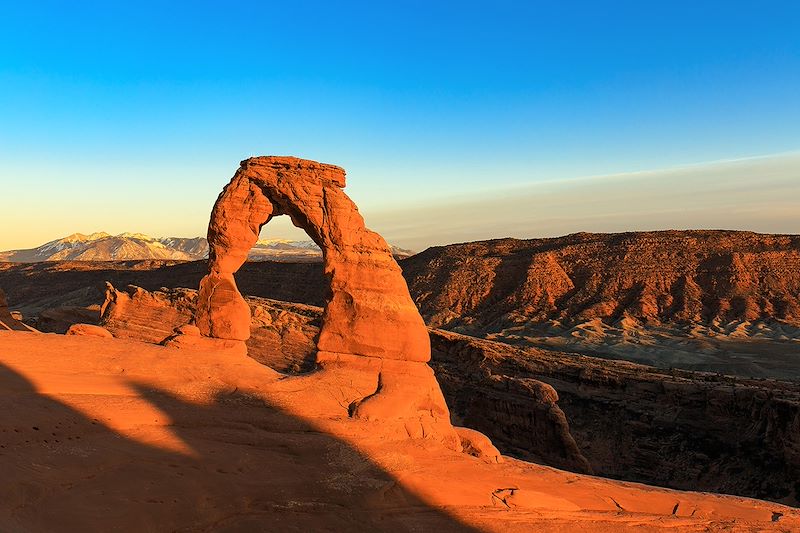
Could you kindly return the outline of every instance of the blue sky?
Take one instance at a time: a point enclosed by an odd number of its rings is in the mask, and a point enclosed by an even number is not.
[[[793,152],[800,149],[800,4],[791,2],[320,2],[74,2],[3,3],[0,21],[0,179],[6,191],[0,224],[19,230],[0,235],[0,249],[33,245],[75,231],[141,231],[161,235],[203,235],[212,203],[243,157],[282,153],[338,164],[348,169],[348,192],[390,241],[392,227],[379,228],[385,214],[413,210],[429,229],[436,226],[436,210],[505,191],[586,177],[672,169],[686,165]],[[558,229],[511,222],[488,236],[538,236]],[[417,236],[404,234],[402,243],[419,249],[443,238],[422,231]],[[754,219],[751,225],[774,231],[800,231],[798,227]],[[795,159],[780,157],[788,177],[800,179]],[[630,229],[657,229],[632,218]],[[663,226],[692,223],[684,218],[659,222]],[[721,217],[716,227],[731,227],[735,221]],[[718,179],[723,193],[727,178],[710,171]],[[585,220],[587,231],[603,229]],[[716,222],[697,218],[698,227]],[[416,206],[432,206],[421,215]]]

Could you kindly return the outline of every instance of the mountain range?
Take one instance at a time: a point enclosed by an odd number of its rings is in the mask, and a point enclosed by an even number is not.
[[[34,248],[0,252],[0,261],[26,263],[53,261],[93,261],[144,260],[148,259],[190,261],[205,259],[208,255],[208,241],[202,237],[185,238],[177,237],[153,237],[140,233],[122,233],[115,236],[105,232],[98,232],[87,235],[77,233],[51,241]],[[249,259],[253,261],[269,260],[273,261],[310,262],[322,261],[322,251],[312,240],[263,239],[258,241],[249,254]],[[414,255],[411,251],[392,246],[395,257],[402,258]]]

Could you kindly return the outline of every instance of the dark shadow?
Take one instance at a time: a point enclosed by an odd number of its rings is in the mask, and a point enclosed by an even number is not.
[[[142,397],[171,419],[168,428],[195,452],[192,456],[137,442],[53,399],[38,393],[27,379],[7,367],[0,365],[0,397],[3,402],[0,418],[0,467],[3,473],[3,507],[0,511],[0,531],[475,531],[471,527],[428,505],[393,481],[393,477],[348,444],[259,398],[234,391],[216,396],[210,404],[195,405],[149,385],[132,384]],[[128,400],[121,396],[110,399],[109,410]]]
[[[35,317],[43,311],[64,308],[69,308],[40,324],[33,320],[30,324],[46,332],[64,333],[72,323],[96,323],[100,313],[85,311],[88,306],[97,306],[103,302],[106,281],[120,289],[132,284],[153,292],[164,287],[174,288],[183,287],[196,288],[207,271],[207,261],[188,262],[156,260],[136,261],[82,262],[78,261],[21,264],[15,263],[0,263],[0,286],[6,293],[12,309],[21,311],[27,320]],[[236,274],[237,284],[244,295],[265,297],[285,301],[319,306],[323,304],[325,285],[322,263],[289,263],[266,261],[246,262]]]

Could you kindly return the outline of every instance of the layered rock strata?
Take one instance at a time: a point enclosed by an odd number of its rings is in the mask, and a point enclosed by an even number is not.
[[[800,384],[766,379],[746,379],[709,373],[659,369],[637,364],[509,345],[432,329],[433,366],[454,413],[467,425],[487,434],[504,453],[539,462],[541,450],[564,450],[562,458],[545,462],[581,472],[586,460],[596,475],[683,489],[720,492],[772,500],[797,506],[800,498]],[[558,406],[542,404],[530,384],[543,382],[558,394]],[[568,440],[553,432],[568,426],[551,422],[563,416],[569,421]]]
[[[209,251],[208,274],[201,280],[194,322],[203,336],[230,341],[246,341],[250,334],[250,309],[237,288],[234,274],[245,262],[250,249],[256,244],[262,227],[275,216],[288,215],[295,226],[302,228],[323,251],[325,277],[328,285],[321,327],[316,343],[318,364],[325,369],[343,366],[375,375],[374,393],[350,403],[350,414],[357,418],[420,420],[421,428],[409,429],[409,435],[439,433],[457,446],[458,439],[449,424],[449,412],[432,371],[425,363],[430,359],[430,345],[426,327],[408,291],[407,285],[387,243],[380,235],[366,228],[356,206],[344,192],[345,172],[339,167],[291,157],[257,157],[243,161],[239,169],[220,195],[212,211],[208,233]]]
[[[559,397],[550,386],[527,376],[515,380],[508,370],[487,366],[487,352],[465,348],[465,337],[431,329],[430,333],[434,349],[432,363],[454,421],[487,433],[500,444],[504,452],[545,464],[582,472],[591,472],[586,460],[577,449],[566,419],[557,402]],[[246,300],[252,317],[247,349],[248,356],[275,370],[289,374],[312,369],[316,358],[314,340],[318,336],[322,308],[247,296]],[[197,297],[197,291],[185,289],[167,289],[152,292],[130,285],[125,291],[109,290],[101,323],[117,337],[159,343],[175,343],[175,332],[179,331],[181,342],[188,342],[200,332],[188,333],[185,323],[191,317]],[[477,431],[458,427],[457,434],[465,452],[491,463],[499,462],[500,454],[488,438]],[[377,359],[353,357],[352,364],[381,362]],[[418,395],[413,395],[405,404],[414,409]],[[401,373],[406,363],[398,362]],[[125,302],[122,307],[113,302]]]
[[[721,492],[769,499],[797,505],[796,479],[800,476],[800,385],[772,380],[749,380],[714,374],[658,369],[640,365],[531,348],[522,348],[439,330],[431,330],[432,364],[455,423],[484,432],[503,453],[564,469],[677,488]],[[321,308],[247,296],[252,316],[248,355],[267,366],[285,373],[312,368],[315,358],[314,342],[320,322]],[[149,292],[131,286],[125,313],[115,314],[113,305],[107,306],[102,324],[118,337],[161,342],[190,318],[197,292],[183,289]],[[459,428],[459,436],[467,452],[486,445],[476,438],[469,443]],[[173,315],[163,312],[165,306],[181,309]]]
[[[36,331],[35,329],[25,324],[21,321],[19,316],[15,316],[9,309],[7,299],[5,294],[0,288],[0,331]]]

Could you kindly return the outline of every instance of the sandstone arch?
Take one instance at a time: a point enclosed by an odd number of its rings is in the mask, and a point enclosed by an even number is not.
[[[345,171],[338,167],[290,157],[259,157],[244,161],[234,177],[219,197],[213,209],[208,233],[209,249],[209,272],[202,282],[196,323],[205,336],[241,341],[249,338],[249,311],[236,287],[233,275],[245,262],[248,252],[256,243],[262,226],[274,216],[287,214],[295,225],[305,230],[323,251],[325,275],[331,283],[317,348],[322,354],[339,353],[398,360],[429,361],[430,347],[427,331],[389,247],[381,236],[367,229],[355,205],[342,190],[345,184]]]
[[[430,360],[430,342],[426,327],[410,295],[405,281],[388,245],[380,235],[366,228],[356,206],[342,190],[345,185],[345,171],[340,167],[292,157],[256,157],[244,161],[215,203],[208,229],[209,252],[208,273],[201,282],[195,321],[203,336],[232,341],[245,341],[250,335],[250,310],[237,288],[233,275],[244,263],[250,249],[255,245],[262,227],[274,216],[286,214],[323,249],[324,271],[329,283],[322,325],[317,342],[317,363],[322,366],[341,366],[375,372],[377,379],[373,394],[354,400],[350,406],[351,415],[367,418],[410,418],[422,420],[422,425],[405,428],[411,434],[445,433],[449,439],[454,436],[449,420],[449,413],[438,385],[426,361]]]

